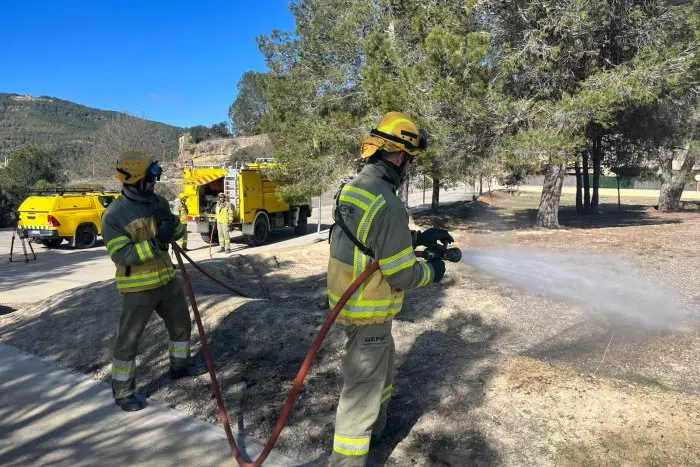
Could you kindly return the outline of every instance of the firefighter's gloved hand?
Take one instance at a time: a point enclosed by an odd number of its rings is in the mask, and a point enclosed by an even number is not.
[[[440,282],[444,276],[446,270],[445,263],[442,259],[436,258],[432,258],[427,261],[433,268],[434,273],[433,280],[434,283]]]
[[[430,228],[425,231],[417,233],[417,245],[421,245],[430,248],[439,249],[438,241],[445,246],[455,241],[448,232],[447,230],[439,228]]]
[[[171,223],[174,221],[175,217],[168,208],[164,207],[158,207],[155,211],[154,215],[156,222],[159,226],[164,223]]]
[[[167,250],[167,246],[174,235],[176,230],[174,222],[164,222],[158,225],[158,232],[156,236],[157,241],[161,246],[164,245]]]

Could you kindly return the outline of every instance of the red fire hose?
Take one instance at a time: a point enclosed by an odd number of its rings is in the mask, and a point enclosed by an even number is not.
[[[211,380],[219,411],[219,417],[224,429],[233,455],[240,466],[245,467],[260,467],[272,450],[290,414],[298,392],[310,368],[316,354],[340,311],[348,300],[357,289],[379,266],[378,262],[372,262],[348,288],[331,311],[320,329],[299,370],[280,413],[279,417],[263,450],[255,461],[251,463],[243,459],[237,446],[231,429],[207,340],[190,280],[181,256],[185,254],[176,243],[172,242],[173,247],[194,314],[199,333],[202,350]],[[415,251],[417,257],[423,257],[423,252]],[[190,263],[196,266],[192,260],[185,255]],[[203,271],[200,267],[196,269]]]

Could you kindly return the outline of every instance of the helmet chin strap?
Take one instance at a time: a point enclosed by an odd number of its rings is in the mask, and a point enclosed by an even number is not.
[[[397,166],[399,170],[400,178],[399,187],[405,183],[408,176],[408,167],[411,163],[413,161],[414,157],[409,154],[404,152],[405,156],[403,163],[399,166]]]
[[[147,178],[144,178],[134,185],[136,189],[138,192],[146,194],[150,194],[154,192],[155,185],[155,181],[150,182],[145,179]]]

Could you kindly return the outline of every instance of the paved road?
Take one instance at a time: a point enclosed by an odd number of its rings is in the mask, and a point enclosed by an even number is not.
[[[207,466],[234,465],[223,429],[172,409],[152,400],[146,408],[136,413],[126,413],[114,405],[109,385],[21,352],[9,346],[0,343],[0,466],[102,466],[123,465],[163,466]],[[265,466],[294,466],[300,463],[273,451]],[[249,456],[255,456],[261,451],[261,447],[238,437]]]
[[[114,273],[114,267],[106,252],[101,240],[96,247],[84,250],[72,249],[66,242],[58,248],[50,249],[32,243],[38,259],[25,264],[21,245],[17,239],[15,243],[13,259],[20,262],[8,262],[13,231],[5,229],[0,231],[0,303],[13,304],[32,302],[47,298],[61,291],[112,278]],[[294,246],[313,243],[318,240],[316,234],[318,227],[318,208],[314,207],[308,229],[309,235],[297,238],[289,228],[271,232],[268,243],[262,247],[248,248],[243,242],[242,236],[237,232],[232,239],[232,252],[250,254],[284,246]],[[189,246],[193,251],[189,254],[196,261],[208,259],[210,250],[208,246],[195,231],[195,225],[189,225]],[[441,205],[470,198],[471,194],[463,186],[456,189],[446,190],[441,193]],[[321,208],[321,231],[326,230],[330,226],[332,205]],[[422,203],[423,193],[414,193],[409,196],[409,205],[414,211],[426,208]],[[219,256],[214,246],[211,251],[214,256]],[[430,193],[425,198],[429,201]]]

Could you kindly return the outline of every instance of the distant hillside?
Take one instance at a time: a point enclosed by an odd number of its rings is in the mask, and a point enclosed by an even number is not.
[[[68,101],[46,96],[34,97],[27,95],[21,96],[16,94],[0,93],[0,163],[13,151],[26,143],[33,142],[41,144],[49,144],[63,151],[68,156],[74,158],[87,152],[89,148],[91,136],[108,120],[119,114],[118,112],[102,110],[81,105]],[[178,153],[178,138],[185,129],[157,122],[151,122],[155,130],[163,137],[166,154],[175,159]]]

